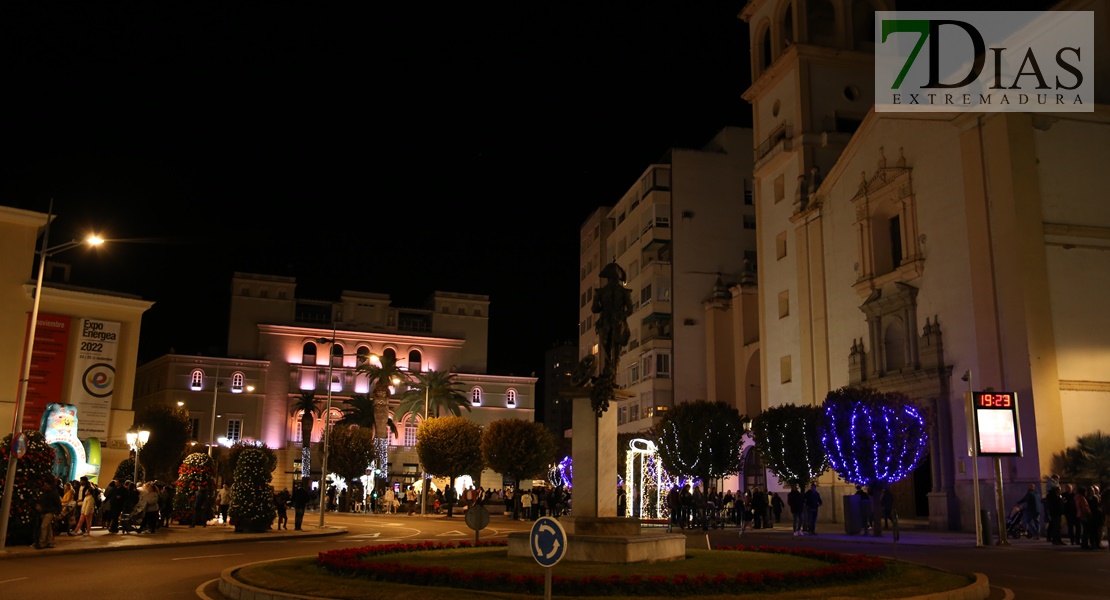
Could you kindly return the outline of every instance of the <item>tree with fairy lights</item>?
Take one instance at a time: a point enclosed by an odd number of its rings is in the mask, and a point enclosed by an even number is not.
[[[817,478],[829,468],[828,458],[822,443],[824,412],[821,407],[806,405],[799,406],[790,403],[765,410],[752,421],[751,433],[755,444],[755,449],[765,467],[775,475],[783,485],[795,485],[804,490],[809,482]]]
[[[235,479],[232,488],[232,500],[228,515],[237,532],[262,532],[271,527],[276,517],[276,511],[273,500],[274,491],[271,485],[272,474],[267,469],[267,458],[265,452],[257,448],[244,448],[239,457],[234,474]]]
[[[926,455],[930,425],[928,413],[914,404],[906,394],[899,392],[881,392],[867,387],[844,387],[828,393],[823,404],[825,419],[822,442],[832,469],[848,482],[869,486],[872,495],[878,494],[881,489],[910,475]]]
[[[36,430],[27,430],[22,432],[26,438],[26,451],[23,457],[18,459],[13,483],[5,481],[6,470],[0,470],[0,491],[5,485],[14,484],[9,517],[9,526],[5,546],[22,545],[29,545],[34,542],[36,513],[34,506],[42,486],[43,481],[51,477],[56,454],[55,449],[45,442],[44,434]],[[0,460],[4,466],[8,464],[12,448],[13,434],[7,434],[0,443]]]
[[[206,498],[213,499],[215,494],[215,487],[214,476],[216,472],[216,465],[212,458],[205,453],[192,453],[187,456],[179,467],[175,493],[173,497],[173,519],[180,523],[193,523],[193,515],[197,493],[204,489]],[[200,517],[206,521],[209,515],[205,514]]]
[[[741,450],[745,418],[732,405],[719,401],[699,400],[677,403],[652,430],[656,440],[659,456],[666,471],[671,474],[690,477],[707,485],[710,481],[738,473],[742,467]]]

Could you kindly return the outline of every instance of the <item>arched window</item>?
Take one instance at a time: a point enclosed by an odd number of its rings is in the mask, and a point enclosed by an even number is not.
[[[517,404],[517,391],[514,389],[508,389],[506,392],[506,405],[511,408],[515,408]]]
[[[397,357],[396,354],[396,350],[392,348],[385,348],[382,353],[384,357],[388,357],[395,362]]]
[[[369,347],[364,345],[359,345],[356,351],[356,366],[360,366],[366,364],[370,361],[371,352]]]
[[[190,389],[193,391],[198,391],[203,389],[203,384],[204,372],[199,369],[194,369],[190,375]]]
[[[408,354],[408,370],[411,372],[421,372],[422,358],[421,352],[417,350],[411,350]]]
[[[308,342],[304,344],[302,352],[302,365],[307,365],[311,366],[316,364],[317,347],[315,343],[311,342]]]
[[[474,387],[471,391],[471,401],[472,405],[476,406],[480,406],[482,403],[482,391],[480,387]]]
[[[232,387],[231,389],[232,393],[242,393],[244,389],[244,383],[245,377],[242,372],[234,372],[232,375]]]
[[[338,343],[333,343],[331,346],[331,366],[334,368],[343,368],[343,363],[344,349],[342,345]]]
[[[906,339],[905,324],[900,318],[889,316],[883,320],[887,322],[883,336],[885,367],[885,372],[899,371],[907,366],[906,353]]]

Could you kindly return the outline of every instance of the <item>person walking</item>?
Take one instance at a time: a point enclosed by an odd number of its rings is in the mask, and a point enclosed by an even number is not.
[[[1089,549],[1096,550],[1100,548],[1103,528],[1104,515],[1105,509],[1101,506],[1100,488],[1096,485],[1092,485],[1088,488],[1086,498],[1090,511],[1090,515],[1084,529]]]
[[[771,496],[771,504],[774,522],[775,523],[781,523],[781,518],[784,506],[783,500],[778,492],[774,492]]]
[[[118,480],[112,480],[108,485],[104,493],[103,510],[103,522],[106,526],[109,532],[113,534],[118,533],[119,529],[119,521],[124,503],[124,498],[125,490]]]
[[[230,486],[226,483],[224,483],[217,493],[216,499],[219,511],[220,521],[223,525],[228,525],[228,513],[232,499],[232,492]]]
[[[192,509],[192,521],[190,527],[194,527],[199,523],[205,528],[207,525],[209,508],[211,504],[209,492],[207,485],[202,485],[195,494]]]
[[[150,534],[156,533],[158,527],[159,515],[159,497],[157,487],[154,482],[147,482],[144,487],[140,496],[139,505],[143,510],[143,516],[138,533],[142,533],[145,529]]]
[[[793,525],[793,536],[799,536],[804,534],[804,499],[803,494],[799,491],[798,486],[795,484],[791,486],[791,490],[787,495],[787,505],[792,515]]]
[[[396,514],[398,503],[395,491],[392,486],[386,488],[383,497],[383,502],[385,507],[385,511],[389,514]]]
[[[453,518],[453,510],[458,500],[458,494],[454,484],[449,484],[444,491],[444,502],[446,506],[446,518]]]
[[[79,499],[78,504],[80,511],[80,516],[74,529],[70,534],[75,535],[86,536],[90,533],[96,506],[95,493],[87,477],[82,477],[80,487],[77,495]]]
[[[1079,529],[1079,525],[1075,500],[1075,493],[1073,484],[1069,483],[1062,487],[1060,496],[1063,506],[1063,516],[1070,546],[1078,544],[1077,530]]]
[[[60,514],[62,509],[61,497],[52,475],[43,480],[39,496],[35,505],[40,517],[39,535],[34,545],[36,549],[50,548],[54,546],[54,517]]]
[[[766,527],[767,499],[766,493],[756,487],[751,490],[751,505],[753,517],[753,529],[762,529]]]
[[[823,501],[818,490],[817,482],[812,482],[810,488],[804,495],[803,500],[806,516],[806,533],[809,535],[816,535],[816,525],[819,508],[823,505]]]
[[[292,495],[292,500],[294,508],[294,512],[295,530],[300,531],[302,528],[303,520],[306,508],[312,495],[307,491],[307,482],[301,482],[301,485],[295,485]]]
[[[1064,545],[1061,538],[1061,520],[1063,512],[1063,501],[1060,495],[1060,488],[1058,485],[1049,488],[1048,492],[1045,498],[1045,510],[1047,517],[1047,528],[1046,535],[1049,542],[1054,545]]]
[[[287,524],[288,520],[287,513],[287,508],[288,504],[292,498],[288,488],[283,488],[282,491],[275,494],[274,501],[277,518],[277,530],[288,530]]]
[[[408,516],[412,516],[415,514],[417,499],[417,494],[411,484],[406,488],[405,495],[405,501]]]
[[[1026,532],[1025,537],[1030,538],[1039,539],[1040,535],[1040,518],[1042,510],[1042,504],[1041,497],[1036,488],[1036,484],[1030,483],[1024,496],[1019,500],[1018,505],[1021,509],[1023,526]]]
[[[1087,488],[1083,486],[1076,487],[1075,500],[1078,523],[1078,540],[1081,549],[1090,549],[1088,541],[1088,533],[1087,529],[1092,516],[1092,512],[1087,497]]]
[[[893,522],[894,496],[890,487],[886,486],[882,490],[880,497],[880,506],[882,515],[882,528],[891,527]]]

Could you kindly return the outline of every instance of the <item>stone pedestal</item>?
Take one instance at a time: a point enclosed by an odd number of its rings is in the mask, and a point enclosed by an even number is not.
[[[585,389],[583,397],[572,397],[572,448],[573,470],[571,516],[559,519],[568,537],[564,560],[607,563],[651,562],[684,559],[686,548],[686,537],[682,534],[642,532],[639,519],[616,517],[617,462],[616,423],[615,406],[598,418],[592,408],[589,391]],[[528,533],[511,533],[509,537],[509,556],[532,556]]]
[[[616,453],[617,426],[616,407],[603,413],[602,417],[597,418],[588,395],[572,398],[572,449],[573,471],[572,504],[574,517],[616,517],[617,460]]]

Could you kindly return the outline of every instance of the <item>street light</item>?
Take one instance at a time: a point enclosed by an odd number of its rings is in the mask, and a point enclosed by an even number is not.
[[[421,460],[422,484],[422,488],[421,493],[423,497],[421,502],[422,506],[421,516],[425,518],[428,498],[428,492],[427,487],[428,479],[427,474],[422,465],[422,461]],[[425,398],[423,419],[427,421],[428,415],[429,393],[430,388],[426,379],[425,381]]]
[[[212,408],[210,428],[210,432],[208,450],[208,454],[211,458],[213,450],[213,446],[215,443],[215,434],[214,434],[217,411],[218,388],[220,384],[219,379],[219,372],[220,368],[218,364],[214,380]]]
[[[325,415],[322,467],[319,504],[319,527],[325,527],[326,500],[325,496],[326,490],[328,467],[328,460],[330,429],[330,416],[332,397],[332,382],[334,358],[335,330],[334,325],[331,339],[321,338],[315,340],[320,344],[329,344],[326,406]]]
[[[138,475],[139,453],[149,439],[150,431],[145,429],[131,430],[126,433],[127,442],[134,453],[134,473],[133,480],[138,486]]]
[[[22,429],[22,423],[28,389],[36,329],[42,291],[45,263],[48,257],[83,244],[95,246],[102,244],[105,240],[95,235],[90,235],[84,240],[75,240],[53,247],[48,247],[50,224],[53,218],[51,199],[40,251],[35,251],[39,256],[39,265],[26,346],[26,353],[23,360],[22,376],[19,382],[19,389],[12,424],[13,441]],[[15,478],[18,462],[18,455],[13,451],[9,455],[2,500],[0,504],[0,549],[5,547],[8,529]]]

